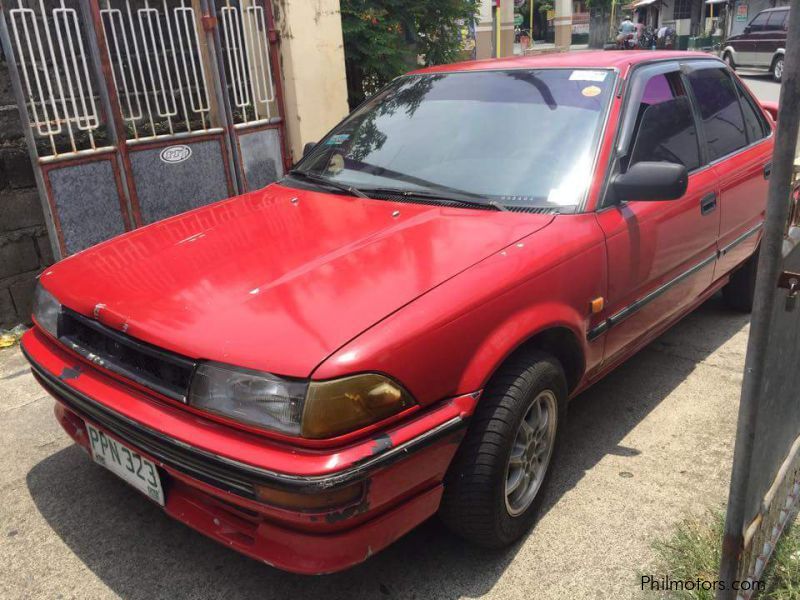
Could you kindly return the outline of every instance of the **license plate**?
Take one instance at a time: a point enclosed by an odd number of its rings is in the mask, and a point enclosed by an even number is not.
[[[164,506],[164,495],[156,465],[133,450],[115,440],[86,422],[87,431],[89,435],[92,458],[97,463],[103,466],[162,506]]]

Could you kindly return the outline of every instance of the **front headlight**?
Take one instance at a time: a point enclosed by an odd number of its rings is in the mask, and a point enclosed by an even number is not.
[[[61,310],[61,306],[54,296],[45,289],[40,282],[37,281],[33,302],[33,317],[38,324],[45,330],[53,336],[57,338],[57,332],[58,320]]]
[[[379,421],[412,406],[414,402],[409,393],[390,378],[377,374],[362,374],[329,381],[311,382],[286,379],[267,373],[238,368],[218,363],[205,363],[198,366],[192,381],[188,401],[190,405],[240,422],[297,436],[314,439],[333,437]]]
[[[277,377],[268,373],[238,368],[218,363],[203,363],[196,370],[191,384],[188,401],[190,405],[249,424],[274,430],[291,435],[299,435],[303,407],[307,386],[307,382],[289,380]]]

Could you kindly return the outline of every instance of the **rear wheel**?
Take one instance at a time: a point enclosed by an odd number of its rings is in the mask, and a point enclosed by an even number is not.
[[[744,312],[751,312],[753,307],[758,259],[759,252],[757,250],[738,270],[733,273],[728,283],[722,288],[723,298],[726,304],[732,308]]]
[[[442,520],[452,531],[478,545],[497,548],[510,544],[526,533],[535,521],[551,471],[550,466],[564,427],[567,387],[562,367],[552,356],[538,351],[531,351],[511,358],[498,372],[487,387],[479,403],[469,429],[447,474],[440,513]]]
[[[776,82],[781,82],[784,70],[784,56],[777,56],[774,61],[771,70],[773,78]]]

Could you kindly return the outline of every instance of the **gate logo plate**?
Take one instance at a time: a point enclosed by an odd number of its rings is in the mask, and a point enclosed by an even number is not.
[[[192,154],[192,149],[186,145],[175,145],[163,149],[160,154],[160,158],[164,163],[175,164],[183,162],[190,158]]]

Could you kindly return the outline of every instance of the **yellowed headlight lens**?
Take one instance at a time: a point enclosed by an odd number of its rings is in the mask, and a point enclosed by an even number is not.
[[[376,422],[402,411],[415,403],[409,393],[397,383],[387,377],[377,374],[362,374],[329,381],[311,382],[308,388],[302,420],[302,436],[308,438],[325,438],[343,434]]]

